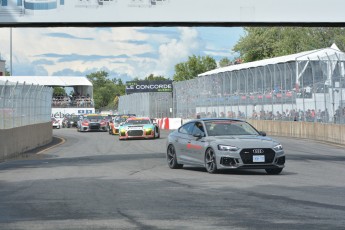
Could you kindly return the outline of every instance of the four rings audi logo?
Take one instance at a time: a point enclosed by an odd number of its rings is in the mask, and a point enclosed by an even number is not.
[[[258,154],[264,153],[264,150],[262,149],[253,149],[253,153]]]

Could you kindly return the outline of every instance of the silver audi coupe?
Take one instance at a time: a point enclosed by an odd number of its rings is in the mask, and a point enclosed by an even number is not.
[[[251,125],[245,121],[236,119],[214,118],[207,118],[203,119],[199,119],[187,122],[174,131],[169,134],[166,145],[167,149],[167,158],[168,166],[173,169],[181,168],[185,165],[201,166],[206,168],[207,172],[214,173],[222,169],[264,169],[269,174],[280,174],[284,168],[285,162],[285,155],[282,145],[270,137],[267,137],[265,132],[259,132]]]

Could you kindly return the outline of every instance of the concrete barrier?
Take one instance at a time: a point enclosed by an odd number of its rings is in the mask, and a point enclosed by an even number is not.
[[[259,131],[266,131],[267,135],[280,136],[292,137],[323,141],[328,142],[345,145],[345,125],[331,124],[322,123],[306,122],[295,122],[283,121],[261,120],[246,120],[251,124]],[[183,119],[182,122],[184,124],[192,119]]]
[[[52,127],[51,122],[44,123],[31,125],[9,129],[0,129],[0,161],[4,161],[7,159],[14,158],[27,151],[44,145],[50,143],[52,140]]]
[[[297,122],[279,121],[257,120],[249,120],[247,121],[260,131],[265,131],[269,135],[283,136],[301,138],[330,142],[345,145],[345,125],[331,124],[320,123],[308,122]]]

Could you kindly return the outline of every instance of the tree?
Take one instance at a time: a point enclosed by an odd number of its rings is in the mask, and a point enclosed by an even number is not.
[[[11,73],[7,70],[9,69],[5,68],[5,76],[11,76]]]
[[[60,87],[54,87],[53,90],[53,95],[56,96],[64,96],[66,93],[64,88]]]
[[[329,47],[335,42],[341,50],[345,50],[345,28],[337,27],[328,28],[312,27],[244,27],[245,34],[234,47],[233,51],[238,52],[241,58],[244,62],[248,62],[297,53],[305,51]]]
[[[108,83],[109,83],[110,80],[108,78],[108,73],[104,71],[97,71],[99,72],[92,73],[86,76],[92,83],[94,88],[94,90]]]
[[[175,65],[175,73],[173,77],[174,81],[180,81],[192,79],[196,77],[200,74],[216,68],[217,66],[215,59],[209,56],[204,56],[202,57],[193,55],[189,57],[187,62],[185,62],[179,63]]]
[[[225,57],[226,58],[222,58],[219,62],[219,67],[225,67],[231,65],[231,61],[227,58]]]
[[[86,76],[92,82],[93,86],[93,96],[96,110],[97,109],[104,108],[113,109],[117,109],[115,101],[115,98],[121,95],[125,95],[125,84],[124,86],[121,79],[111,79],[113,80],[108,79],[108,73],[104,71],[97,71],[99,72],[92,73]]]
[[[117,110],[119,103],[119,97],[117,96],[116,95],[113,101],[114,105],[114,106]]]
[[[139,77],[135,77],[132,81],[137,81],[135,82],[142,81],[162,81],[169,80],[169,79],[163,76],[155,76],[154,74],[150,74],[150,75],[146,77],[143,79],[139,79]]]
[[[163,76],[154,76],[154,74],[150,74],[149,76],[144,79],[144,80],[149,81],[161,81],[170,80],[168,79]]]

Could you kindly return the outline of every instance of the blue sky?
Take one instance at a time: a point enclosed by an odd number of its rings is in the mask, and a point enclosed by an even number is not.
[[[12,28],[12,65],[13,75],[42,76],[48,75],[83,76],[93,72],[103,70],[109,73],[110,78],[121,78],[125,81],[130,80],[135,77],[144,78],[150,74],[161,75],[172,78],[174,73],[174,66],[178,63],[187,61],[188,57],[193,55],[202,56],[209,55],[218,61],[224,57],[232,59],[238,55],[231,50],[244,33],[242,28],[238,27],[124,27],[92,28],[56,27],[54,28]],[[0,28],[0,54],[2,59],[6,60],[6,66],[10,71],[10,28]]]

